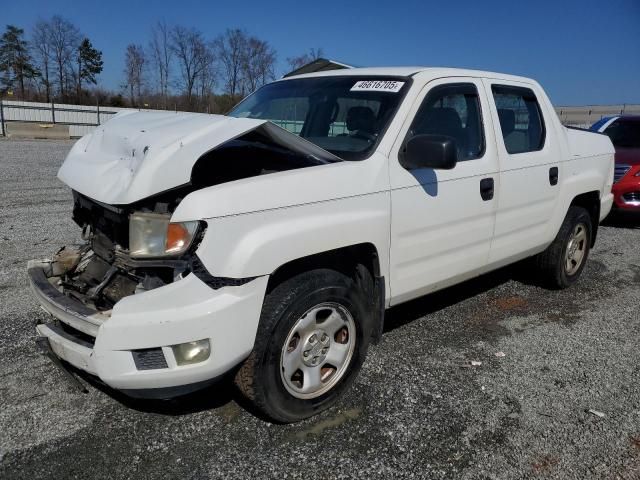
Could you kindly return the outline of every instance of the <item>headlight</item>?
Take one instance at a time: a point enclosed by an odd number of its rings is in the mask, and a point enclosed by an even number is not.
[[[185,252],[191,244],[197,230],[198,225],[197,221],[177,223],[170,223],[170,216],[165,214],[145,213],[138,212],[131,215],[129,225],[129,243],[130,255],[137,258],[144,257],[151,257],[174,256]]]

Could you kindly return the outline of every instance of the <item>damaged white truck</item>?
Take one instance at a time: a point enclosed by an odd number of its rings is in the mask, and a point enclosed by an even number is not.
[[[73,190],[73,217],[85,243],[64,248],[49,260],[30,262],[28,268],[32,289],[43,308],[55,318],[37,326],[39,341],[57,358],[96,377],[109,386],[137,397],[167,398],[193,391],[228,373],[259,412],[277,422],[294,422],[328,408],[355,379],[371,342],[381,337],[385,309],[529,257],[548,286],[566,288],[580,276],[601,220],[611,210],[614,150],[607,136],[564,128],[546,95],[534,80],[500,74],[443,68],[376,68],[343,70],[296,76],[266,85],[242,101],[228,116],[141,112],[120,114],[76,143],[59,171],[59,178]]]

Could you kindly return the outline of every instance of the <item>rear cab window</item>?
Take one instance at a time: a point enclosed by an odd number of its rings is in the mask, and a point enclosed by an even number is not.
[[[545,126],[539,103],[533,91],[528,88],[506,85],[499,85],[493,84],[491,88],[497,111],[505,147],[509,154],[517,154],[542,150],[544,146],[546,134]]]

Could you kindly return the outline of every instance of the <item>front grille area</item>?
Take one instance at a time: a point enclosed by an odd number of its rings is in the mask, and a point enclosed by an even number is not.
[[[140,370],[146,370],[163,369],[168,368],[168,366],[161,347],[156,348],[142,349],[132,351],[133,358],[137,369]]]
[[[627,203],[635,205],[640,205],[640,191],[637,191],[633,192],[629,192],[623,195],[623,200]]]
[[[614,179],[614,183],[615,183],[621,180],[624,175],[630,170],[631,166],[626,164],[616,164],[615,166]]]
[[[124,248],[128,248],[129,211],[125,208],[102,204],[91,199],[77,192],[73,191],[74,202],[73,219],[81,228],[87,225],[91,225],[93,233],[100,232],[103,238],[100,238],[100,246],[104,248],[113,250],[115,243]]]

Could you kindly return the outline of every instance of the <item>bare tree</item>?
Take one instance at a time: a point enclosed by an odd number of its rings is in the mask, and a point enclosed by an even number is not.
[[[51,96],[51,87],[50,76],[51,64],[53,56],[53,51],[51,38],[50,23],[40,20],[36,24],[33,30],[31,42],[38,68],[41,73],[41,78],[45,91],[46,102],[50,102]]]
[[[210,100],[214,93],[215,80],[217,75],[215,60],[212,48],[207,47],[204,52],[203,68],[196,78],[196,89],[204,105],[210,105]]]
[[[245,88],[247,93],[252,92],[269,81],[275,78],[276,51],[267,42],[251,36],[246,43],[246,49],[243,58],[242,70]]]
[[[151,39],[149,43],[149,55],[150,59],[153,64],[157,77],[159,92],[163,100],[164,106],[166,109],[169,90],[169,84],[170,70],[172,54],[172,50],[170,46],[170,32],[168,26],[163,22],[158,22],[151,30]]]
[[[322,48],[311,48],[308,52],[299,56],[295,57],[289,57],[286,59],[289,65],[291,70],[295,70],[299,68],[320,58],[324,57],[324,52]]]
[[[224,85],[225,93],[233,96],[244,93],[244,88],[242,76],[248,41],[246,32],[236,28],[227,30],[224,35],[221,35],[214,40],[214,46],[216,57],[221,64],[221,74]]]
[[[124,71],[125,75],[125,88],[129,89],[130,102],[132,106],[136,104],[136,99],[140,102],[142,88],[144,81],[145,54],[142,46],[134,44],[129,44],[126,49],[125,62],[125,67]]]
[[[79,31],[72,23],[61,17],[56,15],[49,22],[50,37],[52,56],[58,79],[59,93],[64,99],[66,91],[65,86],[69,84],[68,77],[69,73],[74,70],[70,66],[79,45],[81,36]]]
[[[192,28],[189,29],[181,26],[175,26],[171,32],[171,48],[177,59],[180,70],[182,83],[187,99],[188,104],[191,105],[192,101],[193,92],[196,80],[202,73],[213,61],[213,56],[204,40],[202,34],[198,31]]]

